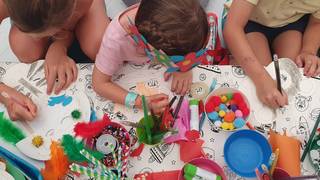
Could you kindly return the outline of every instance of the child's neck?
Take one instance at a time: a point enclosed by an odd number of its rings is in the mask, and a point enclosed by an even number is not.
[[[136,7],[133,7],[123,12],[119,17],[119,22],[121,26],[122,26],[125,31],[129,33],[130,32],[128,28],[129,24],[130,26],[128,19],[129,17],[134,23],[135,18],[138,8],[138,6],[134,6]]]

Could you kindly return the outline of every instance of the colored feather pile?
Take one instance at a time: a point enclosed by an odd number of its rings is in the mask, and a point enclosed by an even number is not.
[[[51,159],[45,162],[45,168],[41,170],[41,173],[44,179],[45,180],[54,180],[63,179],[68,172],[69,170],[69,162],[67,157],[64,153],[64,151],[62,147],[60,146],[58,142],[53,141],[50,147],[51,153]]]
[[[81,122],[82,123],[77,123],[75,127],[74,128],[75,135],[78,136],[85,138],[91,138],[100,134],[105,127],[110,124],[111,120],[109,119],[108,115],[104,115],[103,119],[99,121],[91,122],[87,123]]]
[[[9,143],[14,145],[26,137],[22,130],[17,127],[16,126],[12,121],[5,117],[4,114],[5,113],[0,113],[0,138],[1,138],[5,141]]]
[[[93,151],[85,147],[85,146],[82,141],[78,141],[73,137],[70,135],[64,135],[62,139],[61,145],[63,148],[65,153],[68,157],[70,161],[79,162],[91,162],[82,155],[80,153],[81,150],[84,149],[94,156],[95,158],[101,160],[104,156],[105,155],[97,151]]]

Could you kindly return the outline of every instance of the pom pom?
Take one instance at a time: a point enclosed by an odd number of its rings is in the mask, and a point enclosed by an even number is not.
[[[205,109],[207,113],[210,113],[214,111],[215,107],[212,102],[211,104],[210,101],[205,105]]]
[[[38,135],[34,137],[33,136],[32,143],[33,145],[38,148],[42,145],[43,145],[44,142],[42,136]]]
[[[234,126],[237,128],[242,128],[245,124],[245,122],[243,118],[236,118],[234,122]]]
[[[229,122],[230,123],[234,121],[235,117],[235,113],[231,111],[227,113],[226,114],[224,117],[224,121]]]
[[[250,109],[248,108],[246,108],[242,110],[243,116],[245,118],[247,118],[248,117],[250,113]]]
[[[243,102],[243,98],[241,94],[239,93],[234,93],[233,98],[234,101],[238,103]]]
[[[82,114],[81,113],[79,110],[75,110],[73,111],[72,111],[71,115],[73,119],[78,120],[80,119]]]

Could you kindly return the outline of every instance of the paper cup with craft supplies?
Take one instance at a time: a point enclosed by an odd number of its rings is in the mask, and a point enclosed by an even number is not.
[[[245,125],[250,113],[250,107],[249,103],[247,99],[243,93],[236,89],[230,88],[218,88],[210,93],[206,99],[205,104],[205,112],[207,117],[212,124],[216,127],[226,131],[234,131],[243,128]]]
[[[148,140],[148,133],[146,129],[145,123],[145,119],[144,117],[139,121],[138,126],[136,129],[137,135],[139,142],[145,144],[150,145],[154,145],[152,146],[159,144],[163,141],[164,137],[167,132],[166,131],[162,131],[160,127],[161,120],[160,118],[156,116],[148,115],[148,120],[150,123],[150,140]]]
[[[215,162],[209,159],[205,158],[196,158],[185,164],[179,174],[179,180],[187,180],[198,179],[198,177],[200,177],[199,179],[203,179],[222,180],[227,180],[227,178],[222,168]]]

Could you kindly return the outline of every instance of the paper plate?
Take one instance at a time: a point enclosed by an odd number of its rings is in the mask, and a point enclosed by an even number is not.
[[[72,85],[66,90],[57,95],[53,94],[47,95],[46,91],[47,87],[44,71],[44,61],[38,61],[32,64],[22,64],[22,63],[15,65],[8,69],[6,74],[3,79],[3,82],[31,98],[38,107],[37,116],[33,121],[22,123],[18,123],[28,135],[34,134],[38,134],[54,140],[58,140],[65,134],[73,134],[73,128],[75,124],[81,121],[89,121],[91,112],[89,99],[83,92],[75,90]],[[74,120],[70,113],[75,110],[79,110],[81,114],[80,120]]]
[[[271,147],[267,140],[264,136],[257,132],[252,130],[239,130],[230,135],[225,143],[224,148],[224,158],[229,168],[238,175],[245,177],[251,178],[256,176],[255,172],[255,168],[259,167],[259,169],[262,173],[261,165],[263,164],[268,165],[269,158],[272,152]]]

